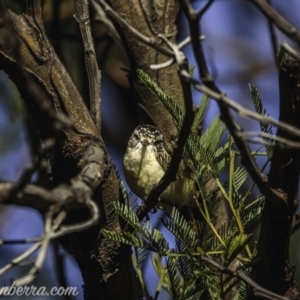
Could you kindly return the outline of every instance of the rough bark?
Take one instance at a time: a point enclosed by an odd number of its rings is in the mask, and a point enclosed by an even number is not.
[[[123,16],[130,25],[143,34],[156,40],[160,40],[157,35],[161,34],[168,38],[170,42],[174,43],[176,38],[177,30],[175,23],[179,9],[179,4],[177,0],[141,1],[129,0],[115,0],[109,2],[112,7],[119,15]],[[135,77],[134,73],[137,68],[143,69],[149,76],[157,82],[165,93],[171,96],[182,109],[184,105],[183,94],[177,71],[176,65],[157,71],[150,69],[150,64],[156,64],[164,62],[170,58],[159,53],[154,49],[146,45],[139,41],[128,32],[124,30],[128,51],[132,69],[132,75]],[[170,140],[171,134],[176,134],[177,132],[170,114],[165,110],[163,106],[149,90],[139,82],[135,82],[135,87],[139,95],[139,105],[151,119],[156,127],[161,131],[167,140]]]
[[[53,127],[55,123],[51,118],[51,112],[64,113],[74,122],[72,127],[64,130],[57,138],[58,142],[52,157],[52,163],[54,180],[57,184],[68,183],[84,166],[84,157],[92,158],[95,152],[85,153],[89,149],[93,149],[99,153],[103,161],[103,181],[94,193],[93,198],[99,207],[101,216],[98,224],[86,231],[72,234],[60,240],[74,256],[81,270],[84,282],[84,289],[85,299],[140,299],[141,297],[131,262],[131,252],[130,248],[100,237],[100,229],[104,227],[113,230],[120,229],[119,218],[113,210],[112,201],[120,201],[118,181],[112,162],[107,153],[100,135],[70,77],[54,52],[43,30],[30,16],[18,15],[8,11],[3,20],[0,29],[0,68],[4,70],[17,86],[28,108],[34,119],[40,133],[44,139],[53,135]],[[70,212],[67,222],[73,224],[88,217],[86,210],[75,210]],[[83,192],[80,185],[74,188],[79,199]]]

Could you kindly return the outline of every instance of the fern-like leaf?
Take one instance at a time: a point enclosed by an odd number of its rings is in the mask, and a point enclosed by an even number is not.
[[[217,116],[211,123],[210,125],[204,133],[201,138],[201,145],[205,148],[209,148],[212,152],[216,151],[219,146],[221,139],[225,132],[226,128],[224,124],[221,120],[219,116]]]
[[[282,67],[285,62],[288,58],[289,56],[285,49],[282,47],[280,47],[280,49],[277,55],[277,64],[279,67],[280,68]]]
[[[168,276],[170,281],[169,292],[171,292],[171,294],[174,300],[182,300],[182,295],[184,291],[184,280],[178,271],[178,269],[176,265],[176,261],[172,259],[167,258],[166,261],[166,265],[168,272]]]
[[[119,185],[125,204],[129,205],[134,211],[137,208],[138,204],[138,197],[131,191],[128,193],[127,189],[126,189],[124,184],[122,180],[119,177]]]
[[[144,85],[148,87],[151,92],[159,99],[171,115],[172,115],[174,123],[178,130],[180,130],[183,120],[183,115],[184,115],[179,107],[172,98],[164,93],[154,80],[151,79],[150,76],[140,69],[137,69],[137,74],[138,78],[142,81]]]
[[[230,241],[229,246],[226,251],[224,256],[225,260],[225,265],[227,266],[232,262],[239,252],[243,249],[245,245],[247,245],[252,237],[252,234],[249,234],[241,233],[236,236]]]
[[[248,176],[248,172],[243,168],[242,167],[238,167],[234,170],[233,179],[233,184],[235,191],[238,191],[242,185],[243,185],[246,180]]]
[[[147,257],[147,253],[146,249],[142,248],[135,248],[135,254],[137,262],[138,265],[141,266],[143,262],[144,262]]]
[[[118,233],[118,232],[105,229],[102,229],[101,232],[103,235],[111,240],[121,243],[129,245],[136,247],[145,248],[147,247],[145,242],[134,235],[128,232],[124,232],[123,234]]]
[[[160,231],[156,229],[153,230],[150,222],[149,221],[142,224],[142,226],[143,230],[139,231],[138,233],[138,237],[143,240],[145,240],[146,245],[146,249],[159,253],[165,254],[169,249],[169,246],[166,240]]]
[[[193,130],[197,130],[197,128],[201,123],[203,120],[207,110],[209,102],[210,102],[208,96],[204,95],[203,95],[202,100],[199,106],[195,115],[193,124],[192,129]]]
[[[263,115],[267,115],[266,111],[263,107],[262,102],[257,89],[254,85],[249,84],[249,87],[252,99],[256,112]],[[274,141],[272,138],[262,137],[266,144],[265,145],[265,146],[268,158],[271,158],[273,153],[274,145]],[[272,126],[271,126],[267,123],[262,121],[258,122],[260,123],[261,131],[266,133],[270,135],[273,135]]]
[[[192,229],[188,223],[180,213],[175,207],[173,207],[170,212],[170,219],[163,219],[162,221],[163,225],[179,239],[183,244],[188,251],[193,252],[195,251],[198,245],[197,238],[195,233]]]
[[[136,214],[134,213],[129,205],[124,203],[114,202],[112,203],[114,208],[118,214],[120,216],[133,228],[136,230],[141,231],[142,229],[141,225]]]

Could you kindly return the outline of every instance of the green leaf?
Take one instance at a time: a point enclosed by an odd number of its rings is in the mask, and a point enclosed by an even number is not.
[[[146,249],[142,248],[137,248],[136,246],[135,251],[135,252],[137,263],[139,266],[144,262],[147,257],[147,253]]]
[[[170,216],[170,219],[164,219],[162,220],[162,224],[171,232],[182,242],[184,246],[184,250],[188,250],[188,251],[192,252],[196,251],[198,244],[197,238],[195,233],[185,219],[175,207],[172,207],[171,211],[169,212]]]
[[[192,130],[196,130],[199,125],[200,125],[203,120],[207,110],[210,100],[207,95],[203,95],[202,100],[198,108],[197,107],[197,112],[196,112],[192,128]]]
[[[280,68],[282,67],[285,62],[288,58],[289,56],[285,49],[282,47],[280,47],[280,49],[277,55],[277,64],[279,67]]]
[[[169,249],[168,243],[167,242],[164,237],[160,231],[156,229],[152,230],[152,228],[151,223],[148,221],[142,224],[142,230],[137,231],[137,237],[145,241],[146,247],[149,251],[153,251],[158,253],[165,254]]]
[[[221,120],[219,116],[218,116],[213,119],[213,120],[202,136],[200,142],[203,148],[208,148],[211,152],[215,152],[219,146],[221,139],[223,136],[226,130],[226,128],[224,124]]]
[[[243,168],[242,167],[238,167],[234,170],[233,179],[233,185],[235,189],[235,191],[238,191],[243,184],[246,180],[248,176],[248,172]]]
[[[250,84],[249,83],[249,87],[252,99],[255,109],[258,114],[267,115],[266,111],[267,110],[263,109],[262,101],[260,97],[257,89],[254,85]],[[272,138],[262,137],[266,144],[265,145],[265,146],[268,158],[271,158],[273,153],[274,145],[274,141]],[[272,126],[271,126],[267,123],[262,121],[258,122],[260,123],[261,131],[266,133],[272,136],[273,135]]]
[[[140,69],[137,69],[136,71],[138,78],[142,81],[144,85],[148,87],[151,92],[161,101],[165,108],[166,108],[173,118],[174,123],[178,130],[180,130],[183,121],[183,117],[184,115],[179,107],[173,99],[169,96],[164,93],[155,81],[150,78],[150,76]]]
[[[237,255],[244,247],[247,243],[248,244],[252,237],[252,234],[250,234],[240,233],[232,239],[226,252],[224,256],[226,265],[229,265]]]
[[[195,66],[193,65],[189,65],[188,68],[188,72],[190,76],[193,76],[195,70]]]
[[[166,261],[166,266],[168,271],[168,275],[170,282],[170,288],[169,292],[171,292],[171,296],[173,296],[173,299],[176,300],[181,300],[184,292],[184,280],[178,271],[178,269],[176,265],[176,260],[167,258]]]
[[[132,227],[136,230],[138,231],[142,231],[143,230],[141,225],[136,214],[134,213],[129,205],[124,203],[114,202],[112,204],[114,208],[118,214],[120,216]]]
[[[260,194],[259,194],[255,200],[246,206],[241,210],[241,217],[243,221],[244,227],[245,228],[247,228],[247,226],[252,226],[253,222],[257,221],[260,217],[261,215],[264,204],[264,199],[265,199],[264,195]]]
[[[111,231],[106,229],[102,229],[101,231],[102,235],[110,239],[111,240],[121,243],[137,247],[146,247],[146,245],[143,240],[142,240],[138,238],[132,234],[128,232],[123,232],[125,233],[121,234],[115,231]]]
[[[152,264],[156,272],[160,279],[163,276],[165,276],[165,268],[162,263],[162,259],[161,256],[154,253],[151,253],[150,257],[151,257]]]

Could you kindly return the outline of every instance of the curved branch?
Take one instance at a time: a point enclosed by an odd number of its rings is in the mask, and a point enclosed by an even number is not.
[[[16,189],[17,183],[0,183],[0,204],[9,204],[29,207],[37,210],[43,213],[47,211],[51,205],[57,204],[57,203],[61,202],[61,199],[57,198],[54,193],[42,187],[32,184],[27,184],[23,189],[23,190],[18,193],[13,197],[11,197],[12,191]]]

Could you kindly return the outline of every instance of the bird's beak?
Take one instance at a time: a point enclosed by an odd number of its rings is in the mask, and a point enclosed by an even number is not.
[[[143,146],[144,147],[150,144],[150,141],[148,139],[144,138],[141,142]]]
[[[138,173],[138,177],[139,177],[142,169],[143,161],[144,163],[145,154],[148,143],[144,143],[144,139],[142,142],[141,157],[139,167]]]

